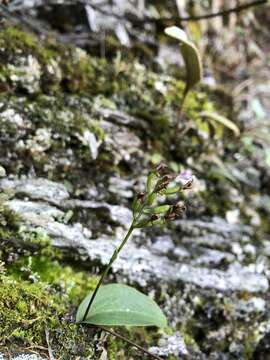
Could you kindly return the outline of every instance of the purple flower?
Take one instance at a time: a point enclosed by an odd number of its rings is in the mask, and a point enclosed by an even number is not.
[[[176,182],[181,184],[183,186],[183,190],[188,189],[190,189],[192,186],[193,180],[193,176],[191,171],[189,170],[185,170],[181,172],[175,179]]]

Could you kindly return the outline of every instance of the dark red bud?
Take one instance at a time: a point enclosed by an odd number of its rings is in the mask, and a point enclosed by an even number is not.
[[[145,194],[144,192],[141,192],[137,194],[137,198],[140,200],[142,200],[144,198]]]
[[[152,215],[150,220],[153,221],[158,220],[160,217],[156,214],[154,214]]]
[[[183,201],[179,201],[178,203],[173,206],[173,210],[177,216],[179,216],[184,212],[186,211],[186,206],[184,202]]]
[[[172,212],[168,212],[168,214],[167,212],[164,218],[167,220],[171,221],[175,220],[177,216],[176,217],[176,213]]]
[[[174,206],[175,211],[176,210],[181,209],[186,209],[186,206],[184,202],[182,201],[177,202]]]
[[[167,188],[167,187],[172,180],[173,178],[172,176],[167,174],[168,175],[165,175],[158,181],[154,190],[154,192],[158,192]]]
[[[168,174],[164,176],[161,180],[165,182],[166,181],[170,181],[174,178],[170,175]]]
[[[161,174],[162,173],[166,170],[167,170],[167,165],[163,163],[160,163],[160,164],[156,166],[156,169],[157,173]]]

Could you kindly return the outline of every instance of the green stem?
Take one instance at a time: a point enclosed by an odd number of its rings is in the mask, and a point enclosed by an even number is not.
[[[130,226],[130,227],[128,231],[120,245],[115,250],[108,264],[102,274],[90,300],[88,304],[87,308],[83,317],[82,322],[84,322],[87,316],[99,289],[102,284],[105,277],[108,273],[113,263],[117,258],[120,252],[124,246],[131,235],[134,229],[134,225],[137,219],[134,219]]]
[[[188,92],[187,88],[185,88],[183,95],[182,101],[180,106],[179,113],[179,120],[181,120],[184,108],[185,102]]]

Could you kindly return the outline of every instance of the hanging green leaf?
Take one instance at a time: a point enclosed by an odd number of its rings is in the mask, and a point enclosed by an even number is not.
[[[189,90],[197,83],[201,80],[202,74],[202,67],[200,55],[197,49],[193,43],[189,41],[186,32],[176,26],[172,26],[165,28],[165,33],[170,36],[180,41],[180,49],[185,63],[186,69],[186,86],[184,96],[185,97]]]
[[[110,284],[101,287],[98,292],[84,323],[95,325],[114,326],[150,326],[165,327],[167,323],[166,319],[160,308],[158,306],[152,299],[133,288],[126,285],[118,284]],[[81,322],[92,295],[92,291],[85,298],[79,306],[76,316],[76,322]]]
[[[230,120],[223,116],[213,112],[204,111],[200,113],[201,117],[207,118],[214,121],[219,123],[231,130],[237,136],[241,135],[240,134],[240,131],[236,124],[234,123]]]

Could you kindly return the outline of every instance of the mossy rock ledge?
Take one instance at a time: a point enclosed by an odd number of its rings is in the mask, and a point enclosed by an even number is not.
[[[127,345],[96,328],[77,326],[74,322],[76,308],[85,295],[94,288],[101,270],[107,262],[115,246],[124,234],[131,220],[130,207],[134,193],[142,189],[148,170],[162,159],[175,171],[191,167],[196,175],[194,190],[186,199],[189,206],[187,215],[164,228],[136,232],[114,265],[108,279],[130,284],[156,299],[168,318],[169,326],[166,330],[118,329],[121,333],[165,359],[253,359],[254,354],[261,359],[270,327],[268,292],[270,241],[262,235],[269,230],[266,224],[267,209],[262,210],[258,201],[262,181],[251,154],[244,164],[233,155],[242,151],[241,143],[220,125],[209,125],[199,117],[201,111],[227,111],[218,107],[210,90],[199,89],[188,96],[182,119],[179,123],[179,108],[184,85],[181,80],[154,71],[136,60],[127,63],[118,56],[112,60],[100,58],[74,47],[61,45],[50,39],[41,42],[32,35],[15,27],[6,27],[0,31],[0,239],[0,359],[34,360],[48,358],[52,353],[55,359],[143,359],[143,355]],[[255,225],[254,218],[261,219]]]

